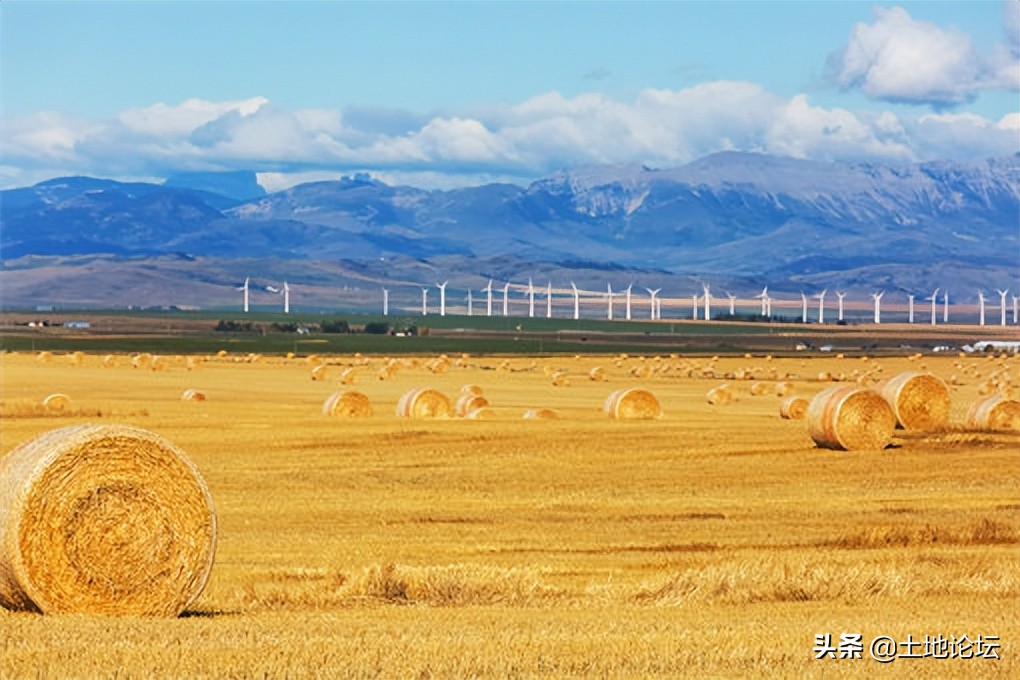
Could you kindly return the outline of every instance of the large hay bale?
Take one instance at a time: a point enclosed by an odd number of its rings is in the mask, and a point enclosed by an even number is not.
[[[71,406],[71,399],[68,395],[61,393],[53,393],[43,399],[42,404],[46,411],[51,412],[63,412],[68,410]]]
[[[370,401],[367,396],[359,392],[351,390],[337,392],[327,397],[322,406],[322,411],[325,415],[332,416],[357,417],[370,417],[373,413]]]
[[[753,396],[760,396],[764,395],[770,391],[770,386],[768,383],[760,382],[753,382],[750,387],[750,394]]]
[[[722,384],[711,389],[706,393],[706,397],[709,404],[716,405],[725,405],[737,401],[736,395],[730,388],[728,384]]]
[[[189,388],[184,391],[181,396],[181,400],[186,401],[205,401],[207,397],[205,393],[194,388]]]
[[[0,575],[0,604],[8,608],[53,613],[177,616],[202,592],[212,566],[216,540],[216,516],[208,490],[196,467],[180,449],[152,432],[120,425],[77,425],[48,432],[15,448],[0,461]]]
[[[661,407],[658,400],[652,392],[639,388],[626,388],[615,391],[608,396],[604,403],[604,412],[611,418],[619,420],[634,420],[659,418],[662,414]]]
[[[327,364],[320,364],[313,367],[310,372],[310,377],[312,381],[321,381],[325,379],[327,374]]]
[[[465,417],[470,420],[490,420],[498,418],[498,413],[493,409],[486,406],[482,406],[474,409],[467,413]]]
[[[907,429],[931,429],[945,426],[948,422],[951,403],[949,389],[943,380],[934,375],[915,372],[903,372],[886,382],[880,392],[892,408],[899,427]]]
[[[40,351],[36,357],[37,362],[42,363],[49,363],[53,360],[53,356],[52,352],[48,351]]]
[[[75,351],[67,355],[68,362],[72,365],[76,366],[80,366],[83,362],[86,356],[84,352],[80,351]]]
[[[350,385],[356,383],[357,379],[355,367],[349,367],[342,370],[339,377],[340,384],[345,385]]]
[[[785,398],[780,404],[780,416],[784,419],[795,419],[799,420],[804,418],[809,404],[808,399],[794,395]]]
[[[472,411],[476,409],[485,407],[489,405],[488,399],[480,395],[471,393],[462,393],[455,402],[454,408],[455,414],[461,417],[466,417]]]
[[[588,376],[591,381],[595,381],[600,382],[606,380],[606,375],[604,369],[600,366],[594,366],[589,372]]]
[[[460,393],[462,395],[474,395],[481,396],[483,395],[483,391],[481,387],[477,385],[473,384],[466,384],[461,386]]]
[[[523,416],[524,419],[558,419],[559,417],[557,412],[548,408],[534,408],[526,410]]]
[[[427,388],[417,388],[409,391],[402,396],[398,402],[396,412],[398,416],[423,419],[432,418],[448,418],[453,416],[454,411],[449,399],[443,394],[435,390]]]
[[[882,396],[873,390],[852,385],[829,387],[816,395],[809,404],[805,417],[810,435],[817,445],[824,448],[847,450],[880,450],[887,446],[895,429],[896,419],[892,409]]]
[[[999,395],[994,395],[977,400],[969,409],[966,419],[967,426],[973,428],[995,430],[1009,430],[1020,431],[1020,401],[1005,398]]]
[[[780,381],[775,386],[775,393],[777,397],[783,397],[788,396],[792,392],[794,388],[793,384],[787,381]]]

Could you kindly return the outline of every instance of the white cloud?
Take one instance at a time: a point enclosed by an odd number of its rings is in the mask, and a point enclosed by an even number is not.
[[[44,169],[63,174],[88,174],[109,177],[160,177],[186,170],[257,170],[267,186],[289,186],[296,178],[332,176],[365,170],[379,176],[445,187],[491,181],[526,182],[559,169],[594,163],[643,163],[658,167],[677,166],[721,150],[743,150],[822,160],[907,161],[941,159],[969,160],[1017,153],[1020,113],[992,121],[971,113],[933,114],[912,119],[887,111],[857,112],[813,104],[805,94],[786,99],[746,81],[717,81],[679,90],[646,89],[630,101],[616,100],[595,92],[568,98],[553,91],[516,104],[418,119],[401,112],[398,124],[358,129],[338,111],[321,109],[285,110],[262,98],[220,103],[191,100],[177,106],[155,105],[101,121],[84,121],[47,113],[11,121],[1,128],[5,167],[0,177],[3,186],[22,185]],[[351,117],[371,125],[368,115]]]
[[[958,105],[973,99],[980,91],[988,89],[1016,89],[1020,86],[1017,53],[1000,45],[991,55],[984,56],[978,53],[968,36],[956,30],[945,30],[933,24],[915,19],[902,7],[875,7],[873,24],[858,23],[854,28],[847,44],[829,58],[830,75],[836,84],[845,89],[859,89],[869,97],[880,100],[946,106]]]

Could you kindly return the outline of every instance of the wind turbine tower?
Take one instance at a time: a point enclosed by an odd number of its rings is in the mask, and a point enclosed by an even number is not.
[[[939,290],[937,287],[929,299],[931,302],[931,325],[936,325],[937,305],[937,297]]]
[[[986,325],[985,320],[985,300],[984,296],[983,291],[979,290],[978,292],[979,306],[979,325],[984,326]]]
[[[573,302],[574,304],[573,317],[575,320],[579,319],[579,292],[574,282],[571,282],[571,286],[573,293]]]
[[[528,287],[527,291],[529,299],[529,317],[534,317],[535,306],[534,305],[534,297],[535,291],[533,286],[532,279],[529,278],[528,283]]]
[[[914,304],[915,294],[908,294],[908,323],[913,324],[914,322]]]
[[[383,288],[383,315],[388,317],[389,296],[389,292],[387,288]]]
[[[504,286],[502,293],[503,293],[502,302],[502,309],[504,317],[508,316],[508,292],[510,284],[508,281]]]
[[[949,303],[948,290],[945,290],[943,298],[943,324],[948,323],[949,319]]]
[[[547,286],[546,295],[546,318],[552,318],[552,291],[551,282],[548,282]]]
[[[871,294],[875,304],[874,309],[874,324],[881,324],[881,316],[880,303],[881,299],[884,294],[884,291],[879,291],[881,292]]]
[[[243,311],[248,314],[249,310],[249,286],[250,278],[246,277],[243,285],[240,290],[243,290]]]
[[[422,287],[422,316],[427,316],[427,301],[428,287]]]
[[[288,282],[284,281],[283,288],[283,308],[284,314],[290,314],[290,291]]]
[[[808,320],[808,306],[807,297],[802,291],[801,295],[802,299],[802,323],[807,324]]]
[[[731,317],[735,316],[735,302],[736,296],[726,291],[726,295],[729,300],[729,314]]]
[[[819,301],[818,324],[824,324],[824,299],[828,289],[823,289],[823,291],[816,296]]]
[[[844,320],[844,299],[846,295],[845,292],[837,291],[836,293],[838,300],[838,321],[841,322]]]
[[[467,316],[473,316],[473,304],[472,289],[468,288],[466,300],[467,302]]]
[[[445,307],[446,291],[446,287],[449,281],[446,281],[441,284],[437,283],[436,284],[440,291],[440,315],[445,316],[446,309]]]
[[[761,290],[763,291],[754,297],[761,300],[761,316],[766,318],[767,314],[767,301],[768,297],[767,290],[767,285]]]
[[[493,301],[492,290],[492,280],[490,279],[487,286],[484,290],[487,294],[487,307],[486,305],[487,316],[492,317],[492,305]]]
[[[995,289],[1000,296],[1000,325],[1006,326],[1006,297],[1008,293],[1008,289],[1004,290]]]
[[[1020,320],[1020,315],[1017,313],[1020,312],[1020,307],[1018,307],[1018,302],[1020,299],[1016,295],[1012,296],[1013,320],[1013,324],[1016,325]]]
[[[651,313],[650,317],[653,321],[661,317],[657,308],[657,302],[656,298],[657,294],[661,291],[661,288],[652,290],[646,288],[650,296],[650,305]]]
[[[613,294],[611,286],[611,283],[607,283],[607,320],[613,320]]]
[[[695,293],[692,297],[693,320],[697,320],[698,318],[699,300],[699,296]]]
[[[632,319],[631,310],[632,294],[632,290],[633,282],[625,289],[625,317],[628,321]]]
[[[711,316],[711,308],[710,310],[711,300],[710,289],[709,285],[703,283],[704,299],[704,317],[705,321],[710,320]]]

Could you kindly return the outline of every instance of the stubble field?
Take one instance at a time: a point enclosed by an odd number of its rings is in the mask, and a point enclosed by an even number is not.
[[[187,451],[203,474],[216,504],[220,539],[208,587],[183,617],[172,619],[54,616],[0,611],[0,676],[5,677],[805,677],[1017,677],[1020,434],[968,430],[963,416],[993,374],[1006,385],[1020,382],[1017,357],[781,358],[569,357],[451,357],[445,370],[432,372],[428,357],[403,357],[391,380],[378,379],[384,358],[324,357],[326,378],[314,382],[307,358],[214,356],[188,369],[184,357],[161,357],[160,370],[134,367],[126,354],[104,367],[98,355],[79,357],[2,354],[2,453],[49,429],[84,422],[122,422],[157,432]],[[774,384],[789,380],[796,394],[809,397],[833,383],[818,380],[821,373],[870,383],[921,367],[949,380],[953,375],[951,425],[936,432],[897,432],[893,446],[881,452],[836,452],[815,448],[803,421],[781,419]],[[467,382],[481,387],[491,406],[491,419],[412,420],[395,417],[396,401],[412,387],[434,387],[454,400]],[[999,658],[898,658],[887,664],[870,659],[869,641],[885,635],[900,643],[934,636],[984,638]],[[659,420],[622,422],[606,419],[601,404],[610,391],[641,386],[657,395],[664,413]],[[373,416],[354,420],[322,415],[322,401],[338,389],[357,389],[372,400]],[[815,658],[816,635],[860,633],[863,659]],[[739,399],[725,407],[708,404],[706,391],[727,381]],[[56,391],[72,397],[69,411],[57,416],[35,406]],[[554,408],[557,420],[523,420],[525,409]],[[180,400],[188,387],[205,392],[205,402]],[[355,367],[356,383],[340,386],[341,370]],[[552,369],[566,371],[570,384],[553,386]],[[752,397],[749,374],[770,389]],[[605,370],[606,381],[588,380],[596,364]]]

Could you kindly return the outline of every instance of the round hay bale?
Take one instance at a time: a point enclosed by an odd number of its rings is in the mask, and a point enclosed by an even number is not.
[[[967,426],[973,428],[995,430],[1009,430],[1020,431],[1020,401],[1005,398],[999,395],[994,395],[977,400],[969,409],[966,419]]]
[[[188,356],[185,360],[185,364],[186,370],[190,371],[201,367],[204,362],[202,357],[196,356]]]
[[[42,363],[49,363],[53,360],[53,356],[52,352],[48,351],[40,351],[36,357],[37,362]]]
[[[872,390],[852,385],[829,387],[820,392],[810,401],[805,416],[810,436],[819,447],[846,450],[881,450],[887,446],[895,429],[896,417],[889,405],[881,395]]]
[[[332,416],[357,417],[370,417],[373,413],[370,401],[366,395],[356,391],[348,390],[346,391],[339,391],[329,396],[323,403],[322,410],[325,415]]]
[[[117,360],[116,356],[112,354],[106,354],[102,359],[100,364],[104,367],[112,367],[116,366]]]
[[[378,375],[378,379],[383,381],[392,379],[396,375],[397,369],[397,365],[385,365],[379,369]]]
[[[615,391],[609,395],[604,403],[604,410],[610,418],[621,420],[638,420],[659,418],[662,414],[661,407],[658,400],[652,392],[639,388],[628,388]]]
[[[53,393],[44,398],[42,402],[43,407],[48,411],[53,412],[64,412],[71,408],[71,400],[68,395],[61,393]]]
[[[780,397],[784,397],[788,395],[792,392],[794,388],[793,384],[787,381],[783,381],[777,383],[775,387],[775,392],[776,396]]]
[[[949,389],[943,380],[936,376],[930,374],[914,372],[903,372],[887,381],[881,389],[881,394],[892,408],[899,427],[907,429],[931,429],[945,426],[948,422],[951,403]]]
[[[779,415],[784,419],[793,419],[800,420],[804,418],[809,404],[808,399],[794,395],[787,397],[780,403]]]
[[[534,408],[526,410],[523,416],[524,419],[558,419],[559,417],[557,412],[548,408]]]
[[[817,376],[817,380],[820,382],[830,382],[834,379],[830,371],[820,371]]]
[[[467,413],[466,418],[472,420],[490,420],[498,418],[498,414],[494,409],[484,406],[482,407],[476,408]]]
[[[709,390],[706,394],[707,399],[709,404],[716,405],[724,405],[732,403],[736,401],[736,396],[729,387],[729,384],[723,384]]]
[[[601,366],[595,366],[589,371],[588,376],[591,381],[601,382],[606,380],[606,376],[605,371]]]
[[[569,378],[567,373],[563,371],[554,371],[550,377],[552,385],[557,387],[564,386],[568,386],[570,383]]]
[[[770,391],[770,387],[768,383],[760,382],[756,382],[751,384],[750,389],[750,394],[753,396],[760,396],[764,395]]]
[[[460,392],[461,395],[474,395],[481,396],[483,395],[483,391],[481,387],[477,385],[473,384],[466,384],[461,387]]]
[[[189,388],[182,393],[181,400],[188,401],[205,401],[207,397],[205,393],[193,388]]]
[[[398,402],[396,411],[398,416],[423,419],[430,418],[450,418],[455,414],[449,399],[443,394],[435,390],[426,388],[417,388],[409,391],[402,396]]]
[[[327,374],[327,366],[324,364],[319,364],[311,369],[310,373],[310,377],[312,381],[319,381],[324,380]]]
[[[68,355],[67,356],[68,360],[71,365],[78,366],[82,364],[86,355],[81,351],[75,351]]]
[[[212,566],[216,541],[216,516],[210,494],[196,467],[181,450],[155,433],[123,425],[77,425],[48,432],[15,448],[0,461],[0,529],[0,604],[12,609],[57,613],[168,616],[179,615],[202,591]]]
[[[342,370],[339,379],[340,384],[345,385],[355,384],[357,380],[356,369],[352,367],[349,367]]]
[[[476,409],[488,406],[489,402],[486,398],[480,395],[471,393],[464,393],[459,396],[455,403],[454,408],[455,414],[461,417],[466,417],[472,411]]]

